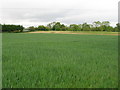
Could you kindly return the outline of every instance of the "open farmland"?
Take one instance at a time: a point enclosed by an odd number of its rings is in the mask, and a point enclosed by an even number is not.
[[[4,33],[3,36],[3,50],[2,55],[3,59],[2,63],[3,71],[3,88],[8,88],[12,87],[17,88],[117,88],[118,80],[118,47],[118,36],[106,35],[91,35],[59,34],[47,34],[37,33],[33,34],[23,33]]]

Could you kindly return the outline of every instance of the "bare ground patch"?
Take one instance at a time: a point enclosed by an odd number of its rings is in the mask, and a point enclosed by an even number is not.
[[[62,34],[75,34],[88,35],[112,35],[116,36],[120,35],[120,34],[101,34],[91,33],[81,32],[75,33],[67,31],[37,31],[33,32],[27,32],[30,33],[49,33]]]

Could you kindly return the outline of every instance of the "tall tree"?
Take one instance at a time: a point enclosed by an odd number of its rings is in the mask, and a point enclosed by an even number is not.
[[[38,28],[38,30],[44,31],[48,31],[46,27],[43,25],[39,25]]]
[[[93,25],[96,27],[99,27],[103,24],[99,21],[95,21],[94,23],[93,21]]]
[[[33,26],[31,26],[27,28],[29,29],[27,30],[31,31],[35,31],[35,27]]]
[[[56,31],[60,31],[61,30],[61,26],[60,22],[56,22],[53,26],[53,30]]]
[[[108,21],[104,21],[103,20],[102,25],[109,26],[110,26],[110,22]]]
[[[91,29],[89,24],[85,23],[83,23],[82,26],[82,31],[90,31]]]

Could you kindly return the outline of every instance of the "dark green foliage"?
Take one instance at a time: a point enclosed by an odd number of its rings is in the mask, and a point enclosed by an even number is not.
[[[39,25],[41,26],[38,26],[37,30],[44,31],[48,31],[48,28],[43,25]]]
[[[34,26],[31,26],[27,29],[30,31],[36,31],[37,29],[36,30]]]
[[[120,31],[120,23],[118,23],[117,25],[116,23],[116,27],[118,31],[119,33]]]
[[[54,22],[50,23],[46,26],[42,25],[40,25],[37,27],[31,26],[27,28],[29,31],[100,31],[115,32],[119,32],[120,30],[120,25],[118,24],[116,24],[116,27],[114,27],[110,26],[110,22],[109,21],[105,21],[101,22],[99,21],[95,21],[97,22],[93,22],[93,24],[84,23],[82,24],[71,24],[68,26],[65,25],[60,23],[61,22]],[[5,32],[17,32],[15,31],[19,32],[22,32],[24,28],[22,27],[24,26],[16,25],[4,25],[6,24],[2,25],[3,29],[2,31]]]
[[[53,26],[53,30],[56,31],[61,31],[61,26],[60,22],[59,22],[55,23],[55,25]]]
[[[82,26],[82,31],[91,31],[90,25],[86,23],[83,23]]]
[[[112,32],[116,32],[120,31],[119,27],[120,29],[120,25],[117,24],[115,28],[111,26],[110,27],[110,22],[108,21],[99,22],[101,21],[97,21],[92,24],[85,23],[81,24],[71,24],[68,26],[65,25],[60,23],[61,22],[53,22],[48,24],[47,26],[41,25],[37,27],[36,28],[32,26],[33,27],[29,27],[29,30],[32,31],[39,31],[37,30],[46,31],[105,31]]]
[[[24,27],[20,25],[11,25],[3,24],[2,27],[2,32],[22,32],[23,31]]]
[[[67,28],[64,24],[61,24],[60,28],[61,26],[61,31],[66,31],[67,29]]]
[[[69,26],[69,30],[72,31],[81,31],[81,28],[78,26],[80,25],[72,24]]]

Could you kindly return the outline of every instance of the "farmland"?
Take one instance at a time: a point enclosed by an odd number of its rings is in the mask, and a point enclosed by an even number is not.
[[[3,80],[3,88],[11,88],[9,87],[16,88],[117,88],[118,80],[118,51],[117,53],[118,47],[118,36],[106,35],[89,35],[57,34],[51,34],[45,33],[47,34],[38,33],[32,34],[34,33],[3,33],[3,39],[2,64],[3,70],[2,74]]]

